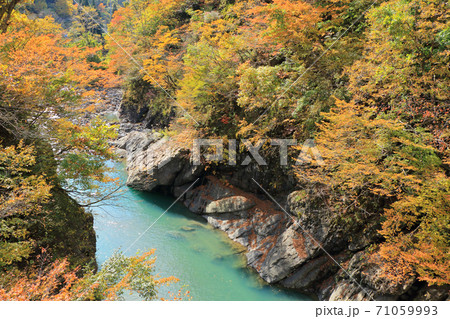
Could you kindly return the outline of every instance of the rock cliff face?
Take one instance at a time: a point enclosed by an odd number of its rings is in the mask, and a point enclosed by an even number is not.
[[[283,210],[270,201],[232,185],[227,180],[209,176],[201,166],[193,166],[189,159],[189,151],[159,134],[146,130],[139,132],[132,132],[115,142],[116,147],[126,151],[128,178],[127,184],[134,188],[145,191],[152,191],[158,188],[163,189],[179,199],[191,211],[202,216],[213,226],[227,233],[230,238],[245,247],[248,265],[257,271],[265,281],[312,294],[323,300],[367,300],[371,299],[390,300],[422,298],[435,299],[445,299],[449,297],[444,288],[434,288],[434,292],[412,277],[407,281],[399,283],[380,279],[378,265],[370,262],[363,250],[378,237],[376,230],[363,232],[359,228],[351,236],[329,215],[325,204],[319,199],[312,201],[304,191],[291,192],[283,202]]]

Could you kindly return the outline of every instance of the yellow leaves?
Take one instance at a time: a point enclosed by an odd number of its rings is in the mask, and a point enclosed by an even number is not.
[[[34,150],[33,146],[25,146],[22,140],[17,146],[11,146],[3,148],[1,153],[0,151],[0,169],[13,175],[29,172],[29,167],[35,163]]]
[[[101,69],[97,63],[89,62],[89,58],[95,54],[100,48],[87,48],[69,47],[67,39],[63,36],[62,29],[49,18],[30,20],[23,15],[18,15],[8,33],[0,35],[0,83],[5,89],[3,99],[8,101],[15,100],[15,105],[32,111],[37,111],[67,102],[72,104],[78,89],[93,85],[113,85],[116,77],[111,73]]]
[[[245,139],[249,139],[253,144],[259,141],[260,140],[265,139],[267,138],[267,134],[270,129],[270,126],[274,124],[275,121],[272,120],[268,125],[261,127],[257,125],[252,123],[248,123],[247,120],[244,119],[239,121],[239,129],[236,133],[236,138]]]
[[[25,14],[15,11],[12,16],[11,22],[8,31],[9,32],[26,31],[24,32],[28,34],[32,34],[36,36],[44,34],[56,34],[61,32],[62,28],[59,24],[55,23],[54,18],[50,16],[46,16],[40,19],[31,19]]]
[[[449,243],[446,235],[450,229],[450,187],[450,183],[444,174],[426,182],[415,196],[405,196],[393,204],[391,209],[386,210],[386,218],[381,233],[387,238],[387,243],[381,245],[380,252],[385,260],[385,272],[381,275],[389,277],[401,267],[415,272],[419,275],[419,279],[432,284],[442,285],[450,283],[450,272],[448,266],[450,259]]]
[[[174,88],[175,84],[176,75],[180,70],[181,66],[178,60],[179,58],[177,54],[172,52],[174,46],[176,46],[180,41],[177,36],[177,30],[171,30],[166,26],[160,26],[147,47],[149,58],[143,60],[144,68],[145,72],[143,72],[143,79],[147,81],[155,86],[162,85],[167,89]]]
[[[34,147],[25,145],[22,141],[16,146],[3,147],[0,143],[0,191],[0,238],[0,267],[16,262],[28,257],[32,250],[32,241],[28,237],[27,221],[35,219],[42,213],[42,205],[49,201],[51,186],[47,182],[45,176],[37,176],[32,174],[32,169],[36,162],[34,154]]]
[[[154,36],[154,42],[153,40],[154,45],[157,49],[161,51],[165,50],[168,46],[172,46],[177,44],[181,41],[176,37],[177,31],[175,30],[171,30],[166,26],[161,26],[157,31],[155,35]]]
[[[414,131],[409,131],[405,125],[398,120],[389,119],[383,114],[376,116],[372,112],[338,100],[337,107],[329,113],[323,113],[324,120],[320,126],[316,141],[319,150],[325,161],[325,166],[298,170],[297,175],[301,178],[306,174],[309,180],[323,184],[337,194],[343,192],[348,201],[352,201],[356,208],[367,209],[368,204],[363,202],[369,198],[382,207],[370,213],[384,215],[380,233],[386,240],[375,255],[383,271],[382,276],[394,282],[401,282],[416,272],[425,280],[432,284],[441,284],[450,282],[449,272],[444,265],[449,260],[448,251],[449,242],[445,235],[449,231],[450,211],[450,181],[440,167],[441,162],[432,146],[428,145],[429,136],[418,128]]]
[[[21,140],[17,146],[11,146],[3,148],[0,144],[0,187],[8,191],[4,194],[0,195],[0,218],[6,214],[10,216],[16,214],[28,214],[41,203],[44,203],[50,196],[50,190],[51,186],[47,184],[44,176],[36,176],[31,174],[31,168],[35,163],[34,148],[31,146],[25,146]]]
[[[79,152],[86,152],[92,154],[101,155],[107,158],[113,157],[112,151],[110,149],[108,140],[117,136],[117,126],[113,125],[109,125],[104,121],[98,118],[94,118],[88,126],[81,126],[77,125],[65,118],[61,118],[53,121],[52,126],[55,135],[58,139],[58,143],[62,144],[67,150],[76,150]]]
[[[444,1],[429,1],[415,0],[411,1],[397,0],[390,0],[383,3],[371,9],[367,14],[368,26],[363,57],[346,70],[349,77],[349,87],[356,99],[370,105],[378,104],[380,111],[395,110],[398,117],[411,123],[429,128],[435,136],[434,144],[441,148],[448,144],[448,139],[439,137],[441,130],[447,128],[448,110],[446,102],[449,98],[449,53],[446,36],[450,27],[448,11],[448,4]]]

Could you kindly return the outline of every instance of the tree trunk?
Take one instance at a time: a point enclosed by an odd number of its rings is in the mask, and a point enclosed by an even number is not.
[[[21,0],[0,0],[0,33],[5,33],[8,27],[10,18],[13,10],[16,6]]]

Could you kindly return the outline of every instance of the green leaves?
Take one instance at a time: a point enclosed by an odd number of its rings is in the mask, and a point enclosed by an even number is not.
[[[157,299],[158,287],[162,285],[167,285],[179,280],[173,277],[161,278],[154,274],[154,264],[157,258],[153,257],[154,250],[142,254],[130,257],[125,257],[125,255],[118,250],[106,261],[102,265],[100,270],[95,274],[88,276],[84,281],[83,285],[91,286],[95,286],[102,299],[111,300],[122,300],[123,296],[126,291],[136,293],[145,300],[152,300]]]
[[[33,244],[33,240],[29,238],[29,229],[34,220],[39,218],[43,215],[42,205],[48,202],[51,188],[43,176],[32,175],[31,170],[35,163],[34,148],[31,146],[25,146],[22,141],[16,146],[3,147],[0,143],[0,268],[19,262],[29,257],[34,248]]]

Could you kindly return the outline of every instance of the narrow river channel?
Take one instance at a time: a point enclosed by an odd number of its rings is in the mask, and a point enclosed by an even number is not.
[[[223,232],[214,229],[199,216],[192,213],[181,204],[177,203],[163,216],[127,251],[127,255],[135,254],[139,251],[147,251],[154,248],[157,259],[154,273],[164,277],[173,275],[181,280],[178,284],[160,288],[160,293],[163,297],[169,291],[176,291],[180,288],[189,290],[192,300],[308,300],[309,298],[297,293],[274,286],[266,285],[253,270],[247,268],[244,255],[240,253],[242,248],[233,243]],[[174,199],[164,195],[138,192],[127,188],[120,196],[113,201],[102,206],[94,209],[94,223],[97,236],[97,259],[99,266],[118,249],[125,250],[170,206]],[[123,165],[117,163],[117,173],[120,178],[125,181],[126,175]],[[131,295],[130,299],[137,298]]]

